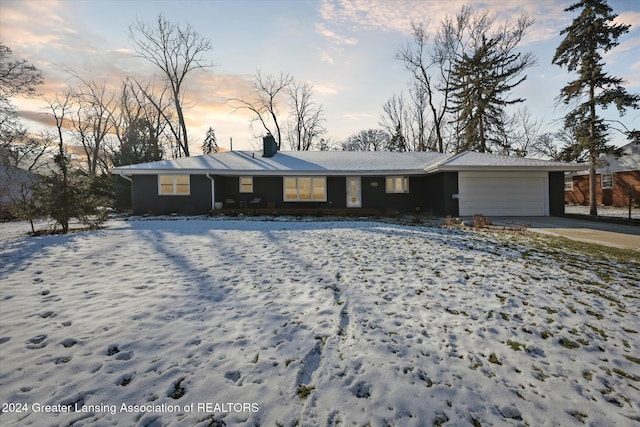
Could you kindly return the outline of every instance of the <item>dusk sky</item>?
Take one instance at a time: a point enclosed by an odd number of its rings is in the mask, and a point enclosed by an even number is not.
[[[198,152],[208,126],[215,128],[219,146],[227,148],[232,136],[235,149],[257,149],[261,129],[250,129],[248,112],[234,110],[226,99],[248,97],[258,68],[265,74],[289,73],[297,80],[311,83],[315,87],[317,101],[324,107],[328,136],[341,140],[364,129],[378,128],[384,102],[402,90],[407,97],[408,73],[394,55],[410,38],[410,22],[429,22],[433,32],[446,15],[454,16],[464,4],[491,11],[503,19],[514,19],[524,11],[537,20],[521,48],[537,55],[537,65],[527,70],[528,79],[513,92],[528,99],[525,104],[535,118],[545,123],[544,130],[556,130],[565,111],[554,103],[560,89],[570,78],[564,69],[550,63],[561,38],[559,32],[569,24],[574,15],[562,11],[573,1],[567,0],[396,0],[240,1],[32,0],[1,0],[0,5],[0,40],[13,50],[14,58],[25,58],[44,72],[45,84],[39,90],[47,96],[73,83],[60,68],[67,66],[88,80],[107,81],[116,88],[127,75],[147,80],[156,71],[134,53],[128,37],[128,27],[137,19],[151,24],[161,12],[168,20],[181,25],[188,23],[201,35],[211,40],[214,49],[207,56],[215,66],[205,72],[195,72],[189,78],[185,101],[187,122],[192,151]],[[609,0],[622,23],[633,25],[631,31],[621,39],[621,45],[606,55],[607,71],[626,80],[627,91],[640,93],[640,0]],[[44,111],[43,99],[13,99],[25,118]],[[640,110],[632,110],[622,119],[628,126],[640,124]],[[27,125],[34,130],[44,125],[28,120]]]

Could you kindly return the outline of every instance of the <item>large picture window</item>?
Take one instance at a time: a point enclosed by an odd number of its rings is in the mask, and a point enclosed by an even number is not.
[[[159,195],[190,195],[190,175],[158,175],[159,191]]]
[[[390,176],[386,178],[386,193],[409,193],[409,178],[405,176]]]
[[[298,201],[319,202],[326,201],[326,177],[284,177],[284,201]]]

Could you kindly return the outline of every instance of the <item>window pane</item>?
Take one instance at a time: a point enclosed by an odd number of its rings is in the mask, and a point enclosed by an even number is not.
[[[298,195],[300,200],[309,200],[311,197],[311,179],[309,178],[298,178]]]
[[[176,186],[175,193],[184,195],[185,194],[189,194],[190,192],[190,179],[189,175],[176,175],[175,178],[176,182]]]
[[[396,177],[395,180],[394,187],[394,191],[397,192],[402,192],[403,190],[403,178],[401,177]]]
[[[323,178],[313,178],[313,199],[316,200],[324,200],[325,198],[325,179]]]
[[[296,178],[290,178],[286,177],[284,178],[285,186],[285,200],[293,200],[297,199],[297,191]]]
[[[160,194],[173,194],[173,183],[169,184],[171,185],[165,184],[161,184],[160,187]]]
[[[189,175],[177,175],[176,178],[176,184],[179,185],[189,185],[190,182]]]
[[[159,175],[159,190],[160,194],[173,194],[174,190],[173,179],[173,175]]]
[[[409,179],[408,177],[404,177],[403,180],[403,184],[402,191],[406,193],[410,192],[409,191]]]
[[[386,192],[390,193],[394,192],[394,181],[393,177],[387,177],[386,180]]]
[[[253,178],[251,177],[240,177],[240,192],[243,193],[252,193],[253,191]]]

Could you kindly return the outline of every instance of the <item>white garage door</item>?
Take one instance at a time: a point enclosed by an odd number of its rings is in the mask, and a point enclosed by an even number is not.
[[[548,172],[459,172],[458,176],[459,184],[459,216],[470,216],[476,214],[482,214],[486,216],[549,216],[548,177]]]

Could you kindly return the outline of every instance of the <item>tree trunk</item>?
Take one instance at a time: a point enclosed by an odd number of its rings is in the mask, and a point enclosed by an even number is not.
[[[590,194],[590,216],[597,216],[597,195],[596,172],[596,164],[598,157],[597,147],[598,146],[595,123],[597,118],[596,114],[595,99],[595,84],[592,80],[589,90],[590,112],[589,135],[590,139],[589,144],[590,172],[590,188],[589,186]]]
[[[182,109],[180,103],[177,98],[179,95],[174,91],[175,104],[176,110],[178,115],[179,125],[182,131],[182,141],[177,141],[183,152],[186,158],[190,156],[189,150],[188,143],[187,131]]]
[[[597,216],[597,201],[596,164],[597,157],[593,151],[590,154],[589,177],[590,175],[589,184],[589,200],[590,198],[589,207],[589,215],[593,216]]]

